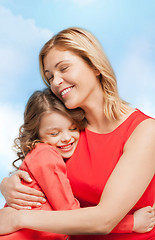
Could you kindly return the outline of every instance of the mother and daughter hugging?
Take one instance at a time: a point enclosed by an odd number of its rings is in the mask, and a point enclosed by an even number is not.
[[[155,212],[154,208],[155,192],[155,163],[154,159],[155,121],[137,109],[133,109],[124,101],[118,95],[116,79],[110,64],[101,47],[95,37],[87,31],[79,28],[70,28],[62,31],[56,35],[45,44],[40,53],[40,67],[43,80],[49,88],[34,92],[28,101],[24,114],[24,123],[19,130],[19,137],[15,139],[18,159],[23,161],[17,174],[3,180],[0,187],[2,193],[6,199],[6,207],[0,210],[0,229],[1,239],[110,239],[151,239],[155,239]],[[17,161],[13,161],[14,167]]]

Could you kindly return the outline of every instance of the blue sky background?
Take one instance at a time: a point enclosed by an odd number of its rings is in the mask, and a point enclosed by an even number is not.
[[[39,51],[45,42],[52,37],[52,35],[65,28],[75,26],[86,28],[94,34],[100,41],[111,62],[117,77],[120,94],[124,99],[153,117],[155,117],[155,13],[155,0],[149,0],[84,0],[28,0],[24,1],[18,0],[0,0],[0,131],[1,135],[0,142],[0,181],[12,170],[11,165],[16,156],[12,151],[13,139],[17,136],[19,127],[22,123],[23,119],[23,113],[26,102],[30,95],[36,90],[44,88],[39,72],[38,57]],[[0,194],[0,207],[4,205],[4,200]]]

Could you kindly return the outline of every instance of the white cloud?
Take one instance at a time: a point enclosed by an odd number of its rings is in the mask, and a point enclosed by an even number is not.
[[[1,135],[0,140],[0,182],[3,177],[8,175],[8,173],[14,169],[11,166],[13,161],[16,157],[16,155],[12,149],[13,142],[18,133],[19,126],[22,124],[23,112],[22,106],[25,100],[22,101],[22,95],[20,104],[13,105],[14,98],[24,90],[22,84],[25,79],[29,84],[30,88],[32,84],[32,75],[36,76],[38,72],[38,55],[39,51],[42,46],[52,35],[51,31],[43,28],[37,27],[33,19],[25,19],[20,15],[16,16],[8,9],[0,5],[0,20],[1,24],[0,31],[0,86],[0,97],[2,101],[0,105],[0,131]],[[0,196],[0,207],[1,205],[1,194]],[[26,90],[29,92],[29,89]]]
[[[74,4],[75,3],[81,5],[88,5],[96,1],[94,0],[72,0]]]
[[[5,199],[3,197],[2,198],[0,194],[0,208],[2,208],[3,207],[5,203]]]
[[[66,2],[71,3],[82,6],[89,5],[92,3],[98,1],[96,0],[53,0],[56,2],[60,2],[60,3],[64,2],[68,3]],[[50,0],[41,0],[46,3],[48,3],[46,2],[50,3]]]
[[[8,105],[0,105],[0,131],[1,135],[0,140],[0,169],[1,169],[0,173],[2,174],[2,169],[6,169],[5,170],[4,172],[8,171],[12,170],[11,165],[13,161],[16,157],[16,155],[13,151],[12,148],[14,139],[18,136],[18,132],[19,128],[23,121],[23,117],[22,110],[17,107],[15,108],[14,106]]]
[[[137,100],[137,102],[136,107],[138,108],[146,114],[154,118],[155,118],[155,107],[154,102],[149,99],[148,97],[142,96]]]
[[[1,24],[0,33],[1,38],[0,39],[0,79],[1,87],[0,92],[1,98],[6,96],[6,88],[9,92],[9,94],[14,94],[14,91],[17,91],[19,82],[21,82],[26,74],[30,76],[31,79],[32,73],[32,66],[34,66],[34,72],[37,72],[38,70],[36,66],[38,66],[38,57],[39,51],[44,43],[53,35],[48,29],[41,28],[36,26],[34,19],[25,19],[20,15],[16,16],[8,9],[0,5],[0,20]],[[10,88],[7,87],[10,86]]]
[[[127,53],[121,63],[120,68],[118,72],[118,77],[120,85],[120,92],[122,97],[126,100],[133,104],[134,106],[138,107],[144,111],[152,116],[155,116],[155,108],[153,104],[155,100],[154,91],[155,93],[155,76],[154,59],[152,59],[152,54],[155,50],[155,45],[153,44],[151,39],[140,39],[132,42],[129,46]]]
[[[12,162],[16,159],[17,155],[16,154],[13,150],[12,148],[14,139],[18,136],[19,127],[23,122],[23,110],[19,107],[6,104],[4,105],[0,105],[0,131],[1,135],[0,140],[0,182],[5,177],[9,175],[9,173],[15,170],[12,166]],[[0,207],[1,209],[4,205],[5,201],[0,192]]]
[[[29,44],[32,45],[37,44],[42,41],[40,40],[45,40],[51,37],[51,32],[47,29],[40,28],[36,26],[35,21],[32,19],[25,19],[20,15],[15,15],[8,9],[2,6],[0,6],[0,22],[3,22],[0,29],[1,39],[2,42],[8,44],[10,42],[10,38],[14,41],[10,43],[13,44],[17,45],[17,43],[29,45]]]

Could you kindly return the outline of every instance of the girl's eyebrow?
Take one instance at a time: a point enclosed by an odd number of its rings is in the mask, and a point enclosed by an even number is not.
[[[67,60],[63,60],[55,64],[54,68],[55,66],[55,68],[59,66],[58,65],[62,63],[62,62],[69,61]],[[49,70],[45,70],[44,73],[49,72],[51,72]]]
[[[58,130],[58,128],[54,128],[50,127],[48,128],[46,128],[45,131],[56,130]]]

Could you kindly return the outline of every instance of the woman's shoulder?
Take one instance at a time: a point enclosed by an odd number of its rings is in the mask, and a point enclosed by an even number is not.
[[[128,139],[126,146],[130,146],[130,142],[133,146],[134,143],[136,145],[137,141],[141,146],[141,150],[142,150],[148,146],[153,149],[154,149],[155,145],[155,119],[152,118],[144,114],[147,117],[143,119],[139,122],[130,134],[131,134]]]
[[[151,135],[149,136],[154,136],[155,134],[155,119],[151,118],[152,117],[148,117],[146,118],[138,124],[138,125],[135,130],[136,133],[138,134],[142,133],[140,134],[143,134],[149,133]]]
[[[153,131],[152,133],[154,132],[155,126],[155,119],[152,117],[146,114],[140,110],[138,109],[136,109],[134,113],[136,114],[133,117],[133,123],[134,121],[137,125],[136,129],[134,129],[138,131],[138,130],[142,131],[146,130],[150,131],[149,130]]]
[[[151,129],[154,133],[155,119],[147,115],[138,109],[135,109],[123,123],[122,126],[123,126],[122,129],[124,129],[124,134],[125,142],[133,135],[138,135],[140,134],[145,135],[144,131],[148,129],[148,130]]]

